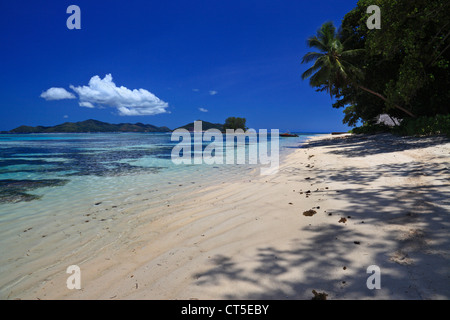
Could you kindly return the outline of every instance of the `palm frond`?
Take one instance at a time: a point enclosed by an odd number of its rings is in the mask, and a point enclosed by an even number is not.
[[[323,68],[319,70],[314,74],[310,77],[310,85],[314,87],[318,87],[325,84],[329,87],[328,92],[330,88],[330,80],[329,82],[331,71],[330,73],[331,70]]]
[[[325,22],[318,31],[317,34],[319,40],[324,43],[328,46],[337,38],[336,29],[333,23],[334,22]]]
[[[322,56],[318,58],[312,67],[311,67],[302,74],[302,79],[304,80],[309,77],[315,72],[320,69],[324,69],[328,68],[327,63],[328,65],[327,56],[323,55]]]
[[[354,49],[352,50],[348,50],[341,52],[341,56],[344,58],[348,58],[357,56],[365,52],[365,49]]]
[[[327,47],[326,43],[323,42],[315,36],[314,36],[307,39],[307,43],[308,47],[313,48],[315,48],[322,52],[326,52],[328,48]]]
[[[302,63],[310,62],[315,60],[314,65],[301,74],[303,80],[309,77],[309,82],[312,87],[317,87],[320,92],[325,90],[331,94],[338,94],[341,89],[346,86],[361,78],[363,73],[351,63],[352,59],[365,50],[362,49],[345,50],[344,46],[340,39],[335,27],[332,22],[327,22],[322,25],[315,36],[308,38],[307,43],[310,48],[317,48],[320,52],[310,52],[304,55]]]
[[[303,72],[301,76],[302,80],[304,80],[308,78],[318,70],[321,68],[315,65],[311,67],[304,72]]]
[[[324,55],[323,53],[311,52],[308,53],[304,55],[301,63],[307,63],[317,59]]]

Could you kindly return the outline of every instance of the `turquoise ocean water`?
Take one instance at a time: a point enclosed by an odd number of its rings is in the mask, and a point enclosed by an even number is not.
[[[52,255],[57,256],[59,261],[69,254],[64,250],[74,251],[78,240],[74,238],[75,229],[81,234],[79,223],[86,223],[83,232],[97,235],[104,225],[88,223],[90,214],[99,213],[105,221],[119,212],[128,216],[152,207],[163,207],[189,196],[193,192],[220,183],[259,175],[258,166],[249,164],[235,165],[226,164],[176,165],[171,161],[171,151],[178,142],[172,142],[170,133],[83,133],[77,134],[54,134],[0,135],[0,240],[2,253],[0,257],[0,298],[8,298],[14,290],[20,290],[23,274],[29,272],[26,268],[27,263],[35,268],[48,268],[53,264]],[[279,138],[281,159],[300,146],[311,134],[300,134],[299,138]]]

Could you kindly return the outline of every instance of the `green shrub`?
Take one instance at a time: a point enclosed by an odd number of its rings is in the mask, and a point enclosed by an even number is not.
[[[354,128],[349,132],[356,134],[373,134],[390,132],[391,131],[391,127],[381,124],[374,124],[368,125],[370,124],[363,124],[365,125],[358,127]]]
[[[438,115],[430,117],[408,118],[403,120],[400,126],[391,127],[380,124],[365,124],[362,126],[353,129],[349,132],[357,134],[372,134],[388,132],[401,135],[415,136],[438,135],[446,135],[450,137],[450,114],[446,115]]]
[[[428,117],[410,118],[403,120],[400,126],[395,128],[393,132],[404,135],[445,135],[450,136],[450,114],[448,115],[437,115],[432,117]]]

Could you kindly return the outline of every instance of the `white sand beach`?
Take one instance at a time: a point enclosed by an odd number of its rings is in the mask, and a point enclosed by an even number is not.
[[[450,299],[450,141],[442,137],[406,138],[389,135],[359,136],[325,136],[313,138],[286,158],[277,174],[221,184],[197,191],[179,201],[172,201],[170,206],[163,205],[122,220],[111,232],[121,229],[116,240],[108,245],[94,250],[86,242],[84,251],[77,251],[59,265],[77,264],[81,270],[82,290],[69,290],[66,286],[67,274],[65,268],[51,270],[42,280],[37,270],[32,276],[34,280],[12,292],[9,299],[312,299],[312,290],[326,293],[328,299]],[[365,283],[370,275],[366,269],[373,264],[380,268],[381,289],[369,289]],[[316,213],[308,217],[302,213],[312,209]]]

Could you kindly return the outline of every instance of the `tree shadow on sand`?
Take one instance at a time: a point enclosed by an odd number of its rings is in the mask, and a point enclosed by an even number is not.
[[[257,248],[250,264],[239,263],[237,258],[221,255],[214,258],[209,269],[194,275],[196,285],[210,288],[226,282],[236,288],[247,289],[224,293],[223,299],[309,299],[313,297],[312,290],[327,292],[330,299],[450,299],[450,208],[450,175],[447,162],[433,168],[418,162],[412,162],[406,167],[400,164],[383,165],[369,171],[354,167],[330,174],[328,170],[318,174],[328,181],[342,181],[360,184],[368,184],[378,179],[385,173],[400,177],[431,175],[438,177],[430,183],[390,187],[383,186],[376,189],[366,188],[343,188],[332,196],[347,201],[349,205],[332,214],[325,223],[302,227],[299,232],[308,232],[307,240],[292,239],[288,249],[269,245]],[[369,137],[354,148],[340,154],[350,156],[389,152],[391,147],[376,146],[374,150]],[[381,290],[369,290],[366,283],[369,276],[366,269],[371,265],[378,265],[381,270]],[[440,144],[445,140],[419,139],[399,145],[404,150]],[[330,153],[339,153],[339,145],[354,144],[345,138],[336,143],[318,141],[315,145],[331,144]],[[349,218],[348,224],[337,223],[338,215]],[[389,230],[374,237],[373,229]],[[331,194],[332,190],[317,191]]]
[[[380,134],[376,135],[362,135],[348,136],[337,138],[323,139],[315,141],[310,141],[302,147],[304,148],[325,147],[329,153],[334,154],[343,155],[347,157],[362,157],[370,155],[408,150],[412,150],[441,145],[450,142],[450,138],[443,136],[411,137],[409,136],[395,136],[391,134]]]

